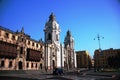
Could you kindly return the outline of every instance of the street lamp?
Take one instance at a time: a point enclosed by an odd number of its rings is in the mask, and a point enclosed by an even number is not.
[[[104,39],[104,37],[103,37],[98,34],[97,33],[97,37],[93,39],[95,40],[97,38],[99,46],[99,51],[100,55],[103,55],[101,50],[101,46],[100,42],[101,38]],[[100,60],[98,56],[98,64],[100,65],[97,65],[97,70],[100,70],[101,66],[100,64]],[[96,70],[96,65],[95,66],[95,72]],[[94,62],[96,63],[96,61]],[[96,59],[95,58],[95,60],[96,60]]]
[[[101,46],[100,42],[101,38],[104,39],[104,37],[99,35],[99,34],[96,35],[98,36],[93,39],[95,40],[97,38],[99,46],[99,52],[101,52]]]

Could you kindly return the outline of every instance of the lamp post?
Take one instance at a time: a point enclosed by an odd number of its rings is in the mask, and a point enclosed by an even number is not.
[[[100,42],[101,38],[103,39],[105,38],[101,36],[98,34],[96,35],[98,36],[93,39],[95,40],[97,38],[99,46],[99,52],[101,52],[101,46]]]
[[[97,37],[95,38],[93,39],[95,40],[97,38],[99,47],[99,52],[101,56],[102,54],[100,41],[102,37],[103,40],[105,38],[103,37],[98,34],[97,33]],[[98,61],[99,66],[98,64],[96,68],[96,64],[95,65],[95,72],[97,67],[98,72],[99,71],[101,67],[100,63],[100,59],[101,58],[97,57]],[[94,62],[96,63],[96,61]],[[96,59],[95,58],[95,60],[96,60]]]

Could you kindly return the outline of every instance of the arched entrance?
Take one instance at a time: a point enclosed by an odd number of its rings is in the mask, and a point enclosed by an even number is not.
[[[55,67],[55,62],[56,61],[52,60],[53,66],[54,69]]]
[[[19,61],[18,66],[19,69],[22,69],[22,63],[23,62]]]
[[[40,63],[40,69],[42,69],[42,63]]]

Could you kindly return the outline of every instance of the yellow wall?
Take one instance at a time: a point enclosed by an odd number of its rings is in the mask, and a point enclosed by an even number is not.
[[[88,68],[91,63],[92,65],[92,60],[88,52],[86,51],[76,51],[77,64],[77,68]]]
[[[95,50],[94,55],[95,64],[93,64],[97,67],[109,67],[107,60],[109,58],[107,57],[114,56],[118,53],[119,50],[120,52],[120,49],[115,49],[109,48],[111,49],[102,50],[102,52],[100,52],[97,50]]]

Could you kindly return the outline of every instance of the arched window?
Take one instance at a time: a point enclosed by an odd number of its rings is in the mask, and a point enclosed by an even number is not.
[[[37,68],[37,62],[35,67]]]
[[[56,40],[59,41],[59,37],[60,36],[56,35]]]
[[[6,32],[5,34],[5,38],[9,38],[9,33]]]
[[[12,61],[9,62],[9,67],[12,67]]]
[[[33,68],[33,62],[31,65],[31,68]]]
[[[53,68],[55,68],[55,62],[56,61],[52,60],[53,64]]]
[[[29,63],[27,63],[27,69],[29,67]]]
[[[4,67],[4,63],[5,65],[4,61],[1,61],[1,67]]]
[[[51,40],[51,34],[49,32],[48,36],[48,40]]]
[[[42,69],[42,63],[40,63],[40,69]]]
[[[20,60],[18,64],[20,70],[21,68],[22,70],[22,62]]]
[[[12,40],[15,40],[15,35],[12,35]]]

